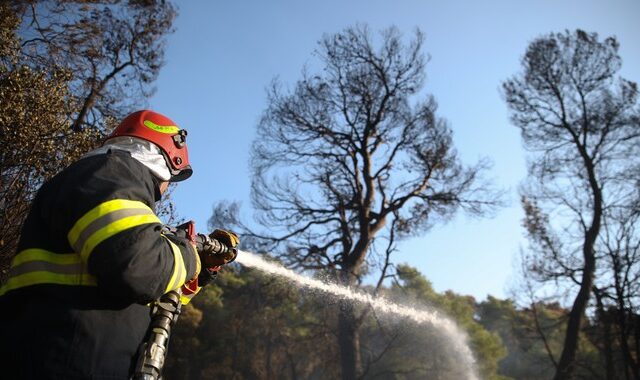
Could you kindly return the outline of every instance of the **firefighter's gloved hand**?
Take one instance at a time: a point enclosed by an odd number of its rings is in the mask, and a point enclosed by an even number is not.
[[[239,238],[235,233],[228,231],[217,229],[214,232],[207,236],[202,234],[198,234],[196,240],[196,248],[200,256],[201,261],[203,268],[210,268],[223,265],[228,263],[234,261],[237,255],[237,250],[236,248],[239,243]]]
[[[222,230],[220,229],[215,229],[209,236],[214,239],[220,241],[228,247],[231,248],[236,248],[240,242],[238,235],[231,231]]]

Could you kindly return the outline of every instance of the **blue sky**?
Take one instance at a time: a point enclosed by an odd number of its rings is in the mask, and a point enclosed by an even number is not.
[[[640,82],[640,0],[583,1],[505,1],[384,1],[380,0],[270,1],[225,1],[191,0],[180,3],[175,33],[168,38],[165,65],[157,82],[157,91],[149,103],[151,108],[166,114],[189,132],[189,146],[194,175],[175,190],[174,197],[180,216],[195,220],[203,233],[213,204],[222,199],[242,201],[245,216],[250,217],[248,157],[257,122],[266,105],[266,87],[276,75],[283,83],[292,85],[301,75],[302,68],[315,62],[312,53],[323,34],[338,32],[357,23],[366,23],[374,33],[393,24],[409,39],[417,26],[426,34],[424,53],[430,56],[424,93],[433,94],[439,103],[439,114],[448,120],[454,133],[454,142],[463,161],[470,164],[482,157],[488,157],[495,163],[489,176],[508,191],[510,204],[491,219],[472,219],[459,215],[449,223],[435,228],[423,236],[403,242],[393,260],[397,263],[406,262],[416,267],[431,280],[437,291],[451,290],[483,299],[489,294],[504,298],[516,275],[514,270],[519,249],[526,246],[520,223],[521,217],[517,188],[526,175],[526,158],[517,129],[509,123],[507,110],[499,91],[500,83],[520,70],[520,60],[529,42],[542,34],[579,28],[600,34],[601,39],[615,34],[621,44],[620,53],[623,59],[622,77]]]

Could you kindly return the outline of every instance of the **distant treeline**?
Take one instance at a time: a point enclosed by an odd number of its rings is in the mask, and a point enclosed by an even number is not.
[[[302,290],[285,281],[264,275],[258,271],[235,266],[224,270],[214,285],[209,287],[184,310],[171,340],[166,379],[340,379],[339,355],[335,332],[337,300],[327,296]],[[429,281],[414,268],[404,265],[398,267],[398,277],[392,286],[384,288],[380,295],[413,306],[427,305],[437,308],[455,320],[469,336],[469,343],[475,354],[479,374],[481,379],[504,379],[535,380],[552,378],[556,370],[548,352],[557,355],[562,349],[568,310],[555,303],[540,302],[525,308],[517,307],[513,300],[490,297],[482,301],[452,292],[436,293]],[[456,354],[442,335],[428,325],[417,325],[407,320],[389,319],[370,310],[364,316],[361,340],[365,379],[461,379]],[[576,362],[576,379],[606,379],[606,342],[603,332],[607,329],[612,333],[617,311],[612,307],[602,316],[593,316],[586,321],[581,332],[581,343]],[[622,352],[616,343],[612,348],[616,379],[624,379]],[[636,327],[640,320],[640,315],[635,315]],[[359,311],[366,309],[360,304]]]

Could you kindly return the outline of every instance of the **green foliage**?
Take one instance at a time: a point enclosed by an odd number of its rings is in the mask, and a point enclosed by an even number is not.
[[[94,131],[88,130],[77,133],[69,132],[68,116],[73,108],[68,87],[68,82],[71,76],[69,72],[61,70],[51,73],[34,70],[26,66],[21,66],[10,71],[5,67],[0,67],[0,101],[3,111],[0,117],[0,144],[6,148],[0,156],[3,178],[34,181],[31,185],[39,185],[39,179],[47,178],[77,159],[86,149],[94,144],[99,135]],[[28,173],[24,177],[21,173]]]
[[[315,379],[340,378],[339,354],[336,342],[337,330],[336,299],[297,288],[281,280],[265,276],[257,271],[236,267],[222,272],[215,284],[206,288],[185,310],[172,338],[166,373],[166,379],[232,378],[237,379]],[[551,356],[556,360],[562,348],[567,309],[556,303],[538,303],[527,308],[518,308],[513,301],[489,297],[482,302],[450,292],[438,293],[420,272],[406,264],[398,267],[397,283],[383,289],[384,296],[405,304],[434,307],[455,321],[468,337],[480,378],[499,380],[535,380],[552,378],[555,369]],[[362,315],[361,344],[364,379],[392,379],[403,380],[433,378],[444,380],[464,378],[459,369],[459,355],[443,335],[427,325],[417,325],[409,321],[389,318],[369,310]],[[577,359],[576,377],[582,379],[604,379],[604,362],[601,351],[592,342],[597,340],[596,333],[603,330],[601,322],[595,319],[584,326]],[[367,310],[360,305],[357,314]]]
[[[252,270],[224,270],[214,286],[207,288],[194,300],[192,309],[200,312],[205,316],[197,325],[175,330],[180,344],[171,346],[167,371],[167,379],[191,378],[281,379],[290,378],[333,378],[337,375],[334,367],[323,368],[323,364],[334,359],[331,355],[332,338],[323,326],[322,309],[313,298],[304,298],[298,289],[280,280],[266,277]]]
[[[89,129],[73,134],[69,129],[69,117],[74,109],[74,101],[68,86],[73,74],[56,66],[48,70],[35,69],[28,66],[19,64],[20,60],[18,47],[19,43],[15,31],[19,24],[19,19],[11,7],[4,3],[0,8],[3,26],[0,33],[0,50],[3,54],[0,60],[0,144],[3,148],[0,154],[0,234],[0,279],[2,279],[14,251],[22,221],[29,208],[30,201],[43,180],[56,173],[77,158],[97,141],[97,133]]]
[[[512,378],[527,380],[551,378],[555,369],[546,352],[543,342],[538,335],[531,309],[518,310],[512,300],[500,300],[489,296],[487,300],[477,305],[477,319],[487,330],[499,335],[507,351],[507,356],[500,362],[499,372]],[[560,352],[563,332],[561,323],[563,314],[555,309],[556,305],[537,305],[536,314],[540,324],[544,330],[553,352]]]
[[[440,294],[434,291],[431,285],[417,269],[404,265],[400,265],[397,270],[399,283],[395,284],[390,290],[392,295],[399,296],[403,299],[422,304],[433,306],[455,321],[460,328],[467,334],[469,344],[475,356],[477,369],[482,379],[500,379],[497,373],[498,361],[507,354],[498,336],[488,331],[475,320],[475,301],[472,297],[458,295],[450,291]],[[455,364],[458,359],[456,355],[447,356],[437,352],[428,352],[428,356],[419,359],[422,363],[433,361],[432,367],[437,369],[445,374],[438,374],[439,378],[454,378],[459,375],[451,370],[459,367]],[[428,332],[428,337],[423,338],[423,342],[437,341],[442,339],[432,332]],[[429,376],[430,372],[425,372],[425,376]]]
[[[166,374],[167,379],[233,378],[238,379],[316,379],[339,378],[340,372],[338,347],[335,343],[337,334],[336,299],[297,288],[282,280],[266,277],[257,271],[237,267],[224,271],[214,285],[207,287],[184,312],[172,338]],[[502,300],[491,296],[482,302],[450,292],[438,293],[421,273],[408,265],[399,265],[397,283],[382,289],[383,295],[404,304],[434,307],[454,320],[465,333],[476,360],[477,372],[482,379],[506,380],[510,379],[527,380],[550,379],[555,371],[553,360],[557,361],[563,342],[567,309],[556,303],[537,303],[527,308],[518,308],[512,300]],[[365,309],[361,305],[355,309],[363,317],[360,340],[363,366],[363,379],[459,379],[465,376],[459,371],[459,355],[443,335],[428,326],[386,317]],[[597,344],[603,328],[602,320],[594,319],[584,325],[577,357],[576,377],[582,379],[604,379],[604,358]],[[619,349],[614,356],[618,362],[622,360]],[[615,310],[610,310],[608,316],[615,317]]]
[[[499,373],[512,378],[526,380],[549,379],[554,376],[556,363],[563,347],[566,325],[566,317],[568,310],[557,303],[547,303],[539,302],[527,308],[517,308],[512,300],[500,300],[489,296],[488,299],[478,304],[476,308],[477,319],[487,330],[500,336],[508,354],[499,364]],[[580,337],[580,349],[577,353],[575,376],[579,379],[599,379],[606,378],[604,371],[605,361],[602,351],[593,343],[598,341],[591,334],[600,334],[604,327],[601,321],[588,319],[583,327]]]
[[[340,374],[336,337],[336,300],[330,297],[301,290],[284,281],[264,276],[253,270],[237,268],[223,272],[217,282],[194,299],[193,305],[186,310],[186,322],[180,321],[171,345],[166,378],[171,379],[227,378],[244,379],[315,379],[338,378]],[[420,379],[424,378],[457,379],[462,375],[457,369],[457,356],[440,334],[426,326],[417,326],[406,321],[396,321],[367,312],[362,328],[361,342],[363,353],[364,379]],[[438,294],[421,274],[413,268],[402,266],[400,279],[402,283],[386,290],[389,296],[401,296],[404,301],[436,305],[444,312],[452,316],[469,335],[472,348],[478,360],[478,369],[484,379],[503,379],[496,374],[497,362],[506,354],[499,338],[474,320],[475,304],[472,298],[456,295],[452,293]]]
[[[14,9],[6,2],[0,3],[0,58],[5,66],[6,65],[16,58],[20,50],[20,45],[17,37],[16,36],[16,31],[21,21]]]

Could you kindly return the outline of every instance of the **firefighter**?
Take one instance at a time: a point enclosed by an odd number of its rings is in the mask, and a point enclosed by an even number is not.
[[[150,302],[188,282],[193,283],[201,271],[223,265],[235,259],[235,250],[217,257],[203,255],[187,239],[167,233],[154,211],[154,206],[166,190],[169,183],[185,180],[192,174],[186,146],[186,132],[165,116],[144,109],[127,116],[100,148],[89,153],[42,185],[23,226],[17,254],[13,260],[8,280],[0,289],[0,379],[129,379],[135,366],[138,348],[143,340],[150,321]],[[229,247],[234,247],[240,242],[235,234],[217,229],[212,236]]]

